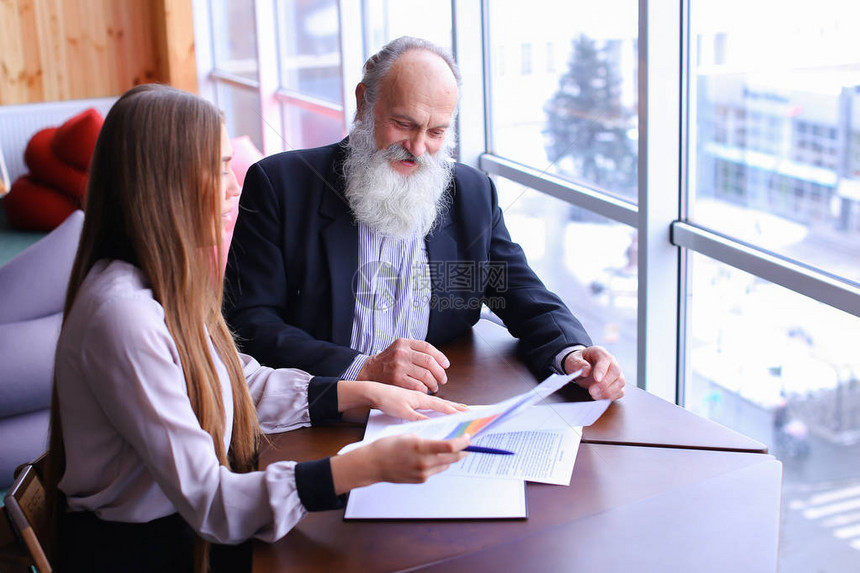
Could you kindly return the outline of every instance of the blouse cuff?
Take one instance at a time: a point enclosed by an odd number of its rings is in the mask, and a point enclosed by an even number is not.
[[[337,385],[339,378],[335,377],[314,376],[309,382],[307,391],[308,403],[308,409],[312,425],[321,425],[339,422],[341,418],[341,414],[338,410]]]
[[[323,459],[298,463],[295,467],[295,474],[296,486],[300,500],[308,511],[319,511],[344,508],[346,500],[346,495],[336,495],[335,493],[329,457]]]

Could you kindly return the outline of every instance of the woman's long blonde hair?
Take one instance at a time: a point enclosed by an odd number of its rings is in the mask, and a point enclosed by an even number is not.
[[[237,472],[248,472],[256,466],[256,451],[261,433],[254,406],[246,384],[234,341],[221,313],[223,267],[217,259],[221,243],[221,145],[222,115],[214,105],[192,94],[162,85],[150,84],[135,87],[120,97],[107,115],[95,149],[90,170],[83,227],[67,293],[64,316],[68,316],[84,279],[97,260],[125,260],[141,269],[149,281],[155,299],[163,306],[166,325],[176,343],[185,378],[188,396],[201,427],[211,435],[219,462]],[[65,456],[55,376],[51,410],[50,452],[46,485],[60,497],[57,485],[65,470]],[[232,437],[228,451],[224,448],[225,412],[220,383],[208,345],[210,338],[227,369],[231,381],[233,402]],[[195,560],[198,570],[206,570],[206,544],[197,543]],[[218,248],[212,248],[213,235]]]

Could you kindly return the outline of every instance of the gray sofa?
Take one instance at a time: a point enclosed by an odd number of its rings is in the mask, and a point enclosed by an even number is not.
[[[78,211],[54,231],[33,244],[0,267],[0,490],[11,485],[13,469],[21,463],[32,460],[45,450],[48,430],[48,419],[55,347],[59,331],[66,288],[83,217]],[[11,181],[28,172],[23,160],[24,150],[32,135],[43,128],[60,125],[71,117],[90,107],[105,115],[116,98],[100,98],[83,100],[0,106],[0,148],[3,152]]]
[[[34,459],[45,450],[48,431],[48,417],[51,395],[55,349],[60,329],[65,295],[83,221],[83,211],[76,211],[59,227],[26,249],[0,268],[0,385],[0,489],[11,484],[14,467],[22,463]]]

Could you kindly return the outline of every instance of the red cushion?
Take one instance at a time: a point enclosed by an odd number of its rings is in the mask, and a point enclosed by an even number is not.
[[[25,150],[24,159],[30,170],[30,176],[68,195],[70,199],[77,201],[79,207],[84,197],[87,183],[87,173],[64,162],[52,151],[52,143],[59,128],[54,127],[41,130],[32,137]]]
[[[104,122],[103,118],[95,109],[90,108],[67,120],[58,130],[51,144],[51,148],[57,156],[65,162],[83,171],[87,171],[91,160],[99,133]]]
[[[13,183],[9,193],[3,198],[2,203],[8,223],[14,228],[37,231],[50,231],[57,227],[73,212],[79,208],[78,204],[65,195],[27,176],[22,176]]]

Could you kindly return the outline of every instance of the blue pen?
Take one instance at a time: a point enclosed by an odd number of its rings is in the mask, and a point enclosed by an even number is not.
[[[464,452],[465,451],[480,453],[495,454],[502,455],[514,455],[515,452],[500,449],[477,446],[471,445],[464,448]]]

